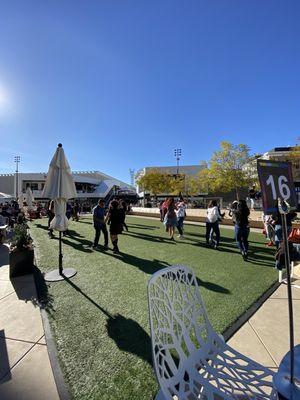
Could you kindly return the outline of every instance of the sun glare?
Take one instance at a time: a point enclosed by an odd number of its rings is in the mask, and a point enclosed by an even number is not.
[[[1,86],[0,89],[0,106],[2,106],[6,104],[7,104],[8,100],[8,97],[6,92]]]

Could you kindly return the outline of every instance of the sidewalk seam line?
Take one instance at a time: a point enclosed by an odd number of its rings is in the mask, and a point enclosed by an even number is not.
[[[7,297],[15,293],[15,291],[12,291],[12,292],[6,295],[0,299],[0,302],[6,298]]]
[[[248,322],[250,326],[251,327],[258,338],[259,340],[262,344],[265,349],[275,364],[277,368],[279,367],[276,361],[270,352],[262,339],[256,330],[251,323],[250,320]]]
[[[15,364],[11,367],[10,367],[9,371],[0,379],[2,380],[19,364],[21,360],[23,360],[26,355],[31,351],[36,344],[35,342],[23,355],[20,359],[17,360]]]

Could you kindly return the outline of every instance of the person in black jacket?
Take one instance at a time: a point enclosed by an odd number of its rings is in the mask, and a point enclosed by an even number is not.
[[[238,203],[236,208],[233,212],[234,219],[235,225],[235,240],[244,260],[247,261],[249,244],[248,243],[248,238],[250,231],[248,218],[250,213],[249,209],[245,200],[240,200]]]

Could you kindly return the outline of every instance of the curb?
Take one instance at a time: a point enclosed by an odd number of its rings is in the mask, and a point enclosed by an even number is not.
[[[239,317],[238,318],[230,327],[225,330],[222,334],[226,342],[249,320],[258,310],[264,303],[276,290],[281,284],[280,282],[276,281],[261,297],[252,304],[248,310],[246,310],[244,314]]]
[[[44,306],[43,286],[45,290],[46,283],[45,285],[44,277],[36,265],[33,275],[37,293],[38,300],[40,304],[40,310],[45,336],[48,354],[55,382],[60,400],[71,400],[67,385],[66,385],[60,365],[58,360],[58,356],[57,351],[51,330],[47,312]]]

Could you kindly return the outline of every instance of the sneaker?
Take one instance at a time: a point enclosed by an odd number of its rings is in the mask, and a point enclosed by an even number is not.
[[[214,247],[213,245],[214,249],[218,250],[218,248],[219,248],[217,243],[214,243]]]
[[[92,248],[92,249],[96,250],[94,249],[97,249],[98,246],[97,245],[93,245]]]
[[[247,261],[248,257],[248,253],[244,251],[242,253],[243,260],[246,261]]]
[[[109,248],[107,244],[106,243],[103,247],[103,250],[108,250]]]
[[[175,241],[174,237],[173,236],[169,239],[172,241]]]
[[[183,237],[183,235],[178,235],[177,238],[182,239]]]

